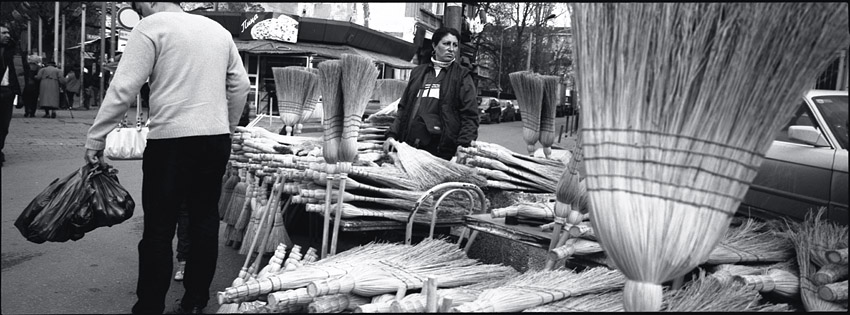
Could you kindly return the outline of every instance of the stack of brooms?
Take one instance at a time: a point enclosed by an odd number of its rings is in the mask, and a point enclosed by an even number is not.
[[[265,277],[260,276],[256,280],[234,285],[218,293],[218,300],[221,305],[235,305],[249,303],[254,306],[254,311],[267,312],[288,312],[309,310],[313,311],[334,312],[367,304],[372,298],[386,294],[394,294],[400,300],[411,291],[423,288],[426,278],[438,279],[440,287],[448,288],[474,285],[478,283],[492,283],[517,274],[512,268],[498,265],[485,265],[467,257],[456,245],[437,239],[426,239],[416,245],[386,244],[369,244],[353,248],[321,260],[296,264],[291,267],[268,267]],[[323,301],[331,298],[333,302]],[[434,288],[433,293],[440,293]]]
[[[557,178],[560,178],[565,168],[564,162],[555,160],[522,155],[496,144],[475,141],[472,147],[466,148],[462,147],[458,148],[458,154],[457,163],[474,167],[475,171],[486,179],[486,185],[482,186],[496,189],[522,191],[527,192],[550,193],[555,192],[557,184]]]
[[[624,288],[624,309],[628,311],[659,311],[662,306],[662,283],[682,276],[706,260],[720,240],[763,160],[764,155],[779,129],[793,113],[801,94],[831,61],[836,52],[850,45],[846,5],[821,3],[718,3],[600,4],[583,3],[574,5],[573,13],[576,59],[579,66],[578,85],[585,111],[581,117],[583,149],[587,174],[586,181],[594,232],[607,255],[628,279]]]
[[[317,92],[318,75],[311,71],[305,69],[307,68],[297,69],[300,67],[273,67],[272,69],[276,86],[276,92],[278,99],[278,106],[280,117],[285,127],[285,131],[286,135],[292,136],[295,128],[300,123],[306,118],[304,114],[311,112],[316,103],[316,100],[321,93]]]
[[[529,155],[533,155],[536,144],[539,140],[547,159],[551,156],[551,148],[554,142],[556,135],[554,128],[554,123],[557,105],[561,102],[560,93],[560,78],[556,76],[535,74],[529,71],[517,71],[509,74],[509,79],[516,94],[522,117],[523,127],[523,138],[526,143]]]

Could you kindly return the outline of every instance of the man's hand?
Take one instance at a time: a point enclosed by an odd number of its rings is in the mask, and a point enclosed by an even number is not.
[[[385,141],[383,145],[383,151],[387,153],[389,153],[391,146],[395,146],[396,140],[392,137],[388,137]]]
[[[103,163],[103,150],[99,150],[87,149],[85,154],[84,159],[87,163],[93,165],[101,163]]]

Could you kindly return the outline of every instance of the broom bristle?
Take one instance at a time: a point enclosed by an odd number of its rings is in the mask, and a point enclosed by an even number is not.
[[[229,225],[235,225],[238,220],[240,214],[245,202],[248,188],[248,184],[243,180],[238,183],[234,188],[230,201],[225,213],[224,222]]]
[[[772,292],[787,298],[794,297],[800,294],[800,278],[791,272],[779,269],[773,269],[762,275],[745,275],[735,276],[734,280],[755,290],[761,292]]]
[[[310,87],[317,79],[315,75],[310,72],[288,67],[274,67],[272,68],[276,89],[276,94],[278,98],[278,105],[280,118],[287,127],[287,135],[291,135],[291,128],[297,124],[303,110],[303,106],[308,97],[311,92]]]
[[[365,109],[371,96],[375,86],[375,80],[377,80],[378,70],[370,58],[348,54],[343,54],[341,59],[342,61],[342,74],[343,112],[344,116],[339,155],[339,160],[343,162],[351,162],[355,161],[357,153],[357,138]]]
[[[539,76],[528,71],[517,71],[509,74],[509,79],[517,97],[517,101],[520,107],[523,127],[523,138],[527,145],[529,155],[533,154],[535,145],[538,141],[540,136],[540,120],[544,86],[543,81]]]
[[[676,290],[669,290],[664,293],[664,300],[663,311],[668,312],[740,312],[763,311],[790,311],[788,304],[773,304],[761,301],[761,295],[756,291],[737,283],[725,284],[717,281],[710,277],[706,277],[704,270],[700,270],[699,277],[687,283],[683,288]]]
[[[391,103],[397,100],[401,97],[403,92],[407,85],[407,81],[398,79],[380,79],[376,81],[382,82],[381,83],[380,87],[377,91],[377,98],[380,102],[382,106],[386,106]]]
[[[584,103],[594,107],[581,115],[582,137],[587,173],[587,183],[595,231],[606,252],[629,279],[623,292],[626,311],[658,311],[661,306],[661,283],[686,273],[704,261],[721,238],[763,160],[763,156],[780,128],[799,104],[800,94],[833,58],[835,52],[850,45],[846,6],[821,3],[718,3],[600,4],[576,3],[573,10],[578,66],[578,87]]]
[[[820,298],[817,285],[810,280],[817,268],[816,262],[825,258],[815,254],[821,252],[826,248],[847,247],[848,227],[835,224],[821,219],[826,210],[824,206],[816,211],[808,213],[803,223],[788,222],[789,227],[787,233],[794,242],[800,277],[800,294],[806,311],[847,311],[846,306]]]
[[[323,117],[322,123],[323,127],[323,157],[327,163],[335,163],[338,161],[339,145],[341,140],[343,125],[343,113],[342,104],[343,98],[341,86],[341,78],[342,68],[341,61],[337,60],[321,62],[318,66],[320,73],[320,82],[322,93]]]
[[[486,186],[486,179],[476,174],[474,170],[468,166],[455,163],[433,156],[429,152],[415,148],[403,142],[396,142],[394,146],[397,151],[397,156],[401,166],[410,178],[416,178],[419,182],[419,190],[426,190],[439,184],[449,181],[459,181],[475,183],[480,186]]]
[[[558,76],[546,75],[541,77],[544,85],[542,103],[540,115],[540,131],[539,142],[543,148],[544,154],[548,159],[551,155],[551,147],[554,143],[556,137],[555,126],[555,120],[557,107],[560,99],[560,79]]]

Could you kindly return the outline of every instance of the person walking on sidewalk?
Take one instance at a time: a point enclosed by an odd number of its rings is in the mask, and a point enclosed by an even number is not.
[[[27,118],[35,117],[37,111],[39,91],[40,82],[34,77],[41,67],[41,57],[37,55],[31,55],[27,57],[27,64],[25,67],[25,86],[20,101],[23,102],[25,112],[24,117]]]
[[[14,58],[17,46],[12,39],[9,26],[5,23],[0,23],[0,55],[2,55],[2,67],[0,67],[0,72],[2,76],[0,79],[0,167],[5,161],[5,155],[2,151],[5,146],[5,141],[9,131],[9,127],[13,110],[13,104],[16,96],[21,94],[21,85],[18,79],[14,63]]]
[[[61,70],[56,67],[56,63],[53,61],[48,61],[44,68],[40,69],[34,78],[40,80],[39,99],[38,103],[40,108],[44,110],[45,113],[43,118],[56,118],[56,111],[60,105],[60,88],[64,83],[64,77]]]
[[[75,97],[80,93],[80,87],[81,85],[75,69],[69,70],[64,79],[65,83],[64,96],[66,100],[68,108],[74,108],[75,101]]]
[[[231,35],[224,27],[207,17],[184,12],[178,2],[131,2],[132,7],[143,17],[130,34],[125,50],[92,126],[87,135],[85,161],[92,164],[102,162],[105,137],[123,117],[147,80],[150,85],[150,129],[143,159],[142,200],[144,207],[144,225],[142,238],[139,244],[139,271],[136,293],[138,300],[132,308],[134,314],[155,314],[163,312],[173,270],[173,240],[181,203],[185,201],[189,216],[188,232],[190,245],[183,284],[186,291],[173,312],[180,313],[200,313],[208,305],[212,280],[216,270],[218,252],[219,222],[217,203],[221,193],[221,181],[230,153],[230,134],[235,130],[249,92],[249,79]]]

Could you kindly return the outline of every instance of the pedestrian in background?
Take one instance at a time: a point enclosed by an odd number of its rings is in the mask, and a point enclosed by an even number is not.
[[[185,202],[189,216],[188,232],[190,244],[183,283],[185,292],[174,313],[201,313],[208,303],[211,283],[217,268],[219,220],[217,202],[221,193],[221,181],[230,153],[230,133],[234,132],[246,100],[250,85],[238,51],[230,33],[215,21],[203,16],[185,13],[177,2],[131,2],[132,7],[143,17],[130,34],[125,50],[93,124],[87,135],[85,160],[92,164],[102,162],[105,137],[125,115],[146,81],[150,83],[150,129],[143,160],[142,203],[144,207],[144,230],[139,246],[139,272],[136,293],[138,299],[132,309],[135,314],[157,314],[163,312],[173,270],[173,241],[181,203]]]
[[[458,146],[469,146],[477,137],[479,118],[477,103],[477,92],[470,70],[456,62],[459,53],[458,44],[459,34],[457,30],[450,28],[440,28],[434,32],[432,46],[433,52],[430,62],[416,67],[412,70],[409,82],[399,102],[397,116],[386,134],[388,138],[385,150],[389,150],[390,139],[401,141],[419,149],[424,150],[435,156],[448,160],[454,156]]]
[[[30,118],[35,116],[37,110],[38,104],[39,89],[40,83],[35,77],[41,66],[41,57],[37,55],[31,55],[27,57],[27,64],[25,74],[25,86],[20,100],[24,106],[25,113],[24,117]]]
[[[2,72],[2,78],[0,78],[0,167],[5,163],[5,155],[2,151],[5,146],[5,141],[8,134],[15,98],[21,94],[21,85],[15,69],[14,58],[17,48],[16,42],[12,39],[9,25],[4,22],[0,24],[0,55],[2,55],[2,67],[0,67],[0,72]]]
[[[507,107],[505,109],[502,116],[502,121],[511,122],[515,120],[516,119],[515,115],[516,111],[515,107],[511,101],[508,101]]]
[[[56,63],[53,61],[48,61],[45,66],[38,71],[35,78],[40,81],[38,106],[45,111],[43,118],[56,118],[56,109],[58,109],[60,105],[60,89],[64,82],[64,77],[61,70],[56,67]]]
[[[501,108],[498,101],[494,99],[491,99],[489,103],[488,112],[490,116],[490,122],[498,124],[500,121],[501,112]]]
[[[68,103],[68,108],[73,108],[75,103],[75,97],[80,94],[80,89],[81,85],[77,75],[75,69],[71,69],[65,76],[65,90],[65,98]]]

